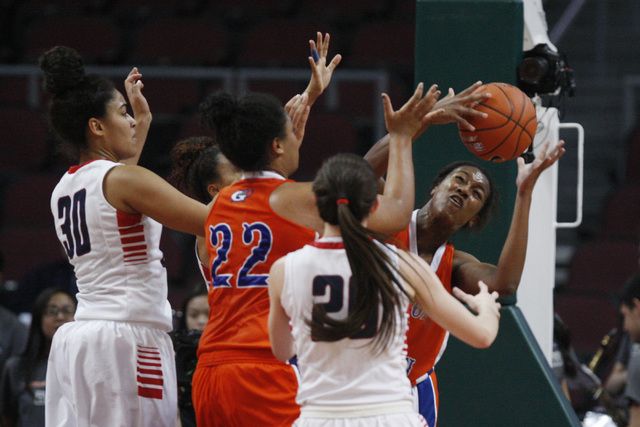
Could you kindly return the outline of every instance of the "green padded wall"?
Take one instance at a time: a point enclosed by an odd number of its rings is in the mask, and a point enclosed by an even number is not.
[[[504,301],[499,335],[495,343],[487,350],[476,350],[453,338],[437,366],[440,394],[440,414],[438,427],[512,427],[533,427],[580,426],[579,421],[561,390],[519,309],[514,305],[517,300],[513,297]],[[497,81],[515,84],[517,67],[522,57],[523,29],[523,0],[418,0],[416,10],[415,83],[438,84],[444,96],[450,86],[458,93],[479,79],[486,83]],[[496,181],[501,196],[499,213],[481,233],[463,233],[452,241],[457,248],[472,253],[482,261],[496,264],[509,227],[516,192],[515,179],[517,172],[516,162],[490,163],[478,159],[467,150],[460,140],[456,124],[429,128],[414,146],[414,157],[416,168],[416,202],[419,207],[427,200],[431,180],[442,167],[455,160],[472,160],[484,166]]]
[[[436,369],[440,394],[440,410],[438,427],[544,427],[581,426],[580,422],[563,393],[553,373],[518,307],[511,305],[502,308],[499,335],[490,348],[482,350],[473,348],[454,338],[450,338],[447,348]]]
[[[417,2],[416,17],[415,83],[424,82],[427,87],[434,83],[438,84],[443,97],[451,86],[457,93],[479,80],[486,83],[498,81],[515,84],[517,66],[522,58],[523,16],[523,4],[518,1],[496,0],[491,1],[473,0],[421,0]],[[456,160],[469,160],[476,161],[486,168],[496,182],[501,197],[499,213],[480,234],[471,232],[461,233],[452,240],[457,248],[470,252],[485,262],[497,263],[509,226],[515,195],[515,177],[518,169],[515,161],[500,163],[490,163],[477,158],[467,150],[461,141],[455,124],[432,126],[414,145],[414,159],[416,171],[416,202],[420,207],[428,198],[428,192],[432,179],[442,167]]]

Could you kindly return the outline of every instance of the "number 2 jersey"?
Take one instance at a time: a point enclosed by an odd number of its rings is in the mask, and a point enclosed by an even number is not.
[[[103,182],[110,169],[123,164],[105,160],[94,160],[72,168],[60,179],[52,194],[51,206],[57,234],[75,271],[78,286],[76,320],[108,320],[143,323],[149,326],[167,331],[172,329],[171,307],[167,299],[167,281],[166,270],[162,263],[162,253],[159,248],[162,225],[145,215],[120,212],[108,203],[103,192]]]
[[[198,352],[198,365],[209,366],[226,363],[266,361],[278,363],[271,350],[267,324],[269,309],[267,278],[271,266],[277,259],[313,241],[317,232],[301,226],[275,213],[268,202],[273,190],[288,181],[276,173],[263,171],[244,174],[243,179],[221,190],[213,204],[206,222],[206,235],[212,281],[208,296],[210,310],[207,324],[201,337]]]
[[[449,333],[426,315],[419,306],[412,305],[409,310],[409,330],[407,335],[408,353],[407,357],[409,378],[414,385],[421,382],[435,365],[446,348]],[[436,250],[431,263],[431,267],[440,279],[446,290],[451,294],[452,259],[453,261],[454,248],[451,243],[446,242]],[[408,229],[394,235],[397,240],[404,244],[409,251],[418,255],[416,221],[418,210],[414,210]]]
[[[281,297],[282,306],[291,320],[292,330],[301,378],[297,399],[299,405],[359,405],[401,401],[411,401],[411,387],[406,374],[406,341],[408,297],[401,296],[402,306],[396,318],[396,328],[390,335],[386,350],[379,353],[374,352],[371,345],[380,323],[382,305],[377,308],[378,317],[374,318],[356,335],[333,342],[313,340],[306,320],[312,319],[312,311],[315,304],[322,305],[329,315],[338,319],[344,319],[353,303],[350,295],[353,284],[351,280],[352,273],[342,239],[334,237],[320,239],[286,256],[284,282]],[[397,264],[396,248],[390,245],[384,247],[392,263]]]

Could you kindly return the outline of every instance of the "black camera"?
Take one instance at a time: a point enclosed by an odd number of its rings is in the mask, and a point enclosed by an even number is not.
[[[183,331],[175,331],[171,333],[171,336],[176,354],[176,370],[178,385],[178,401],[180,407],[192,407],[191,394],[191,385],[192,379],[197,363],[197,352],[201,331],[192,330],[187,332]]]
[[[538,44],[533,49],[524,52],[522,61],[518,67],[518,87],[530,97],[536,94],[541,95],[553,95],[566,93],[569,96],[573,96],[575,92],[575,81],[573,71],[568,65],[565,56],[552,50],[547,44]]]

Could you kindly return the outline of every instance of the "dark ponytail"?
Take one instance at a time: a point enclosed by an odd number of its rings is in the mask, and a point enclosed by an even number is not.
[[[114,84],[108,79],[101,76],[85,74],[82,57],[74,49],[64,46],[56,46],[43,54],[39,59],[39,65],[44,73],[43,89],[53,96],[49,111],[49,124],[56,135],[70,150],[76,156],[87,147],[86,132],[89,119],[94,118],[104,118],[106,114],[106,106],[113,98],[116,90]]]
[[[177,188],[201,202],[205,204],[209,203],[212,198],[208,190],[208,185],[220,179],[220,174],[218,170],[220,161],[219,162],[220,150],[213,138],[205,136],[198,136],[185,139],[178,142],[172,149],[171,154],[174,166],[171,172],[169,179]]]
[[[363,227],[360,222],[368,216],[377,198],[377,181],[374,171],[366,161],[360,157],[352,154],[338,154],[325,161],[318,173],[313,184],[313,190],[316,196],[320,217],[330,224],[340,226],[344,245],[352,272],[353,288],[354,294],[350,296],[350,309],[347,317],[343,320],[337,320],[328,316],[321,305],[314,305],[313,318],[320,321],[307,320],[313,339],[319,341],[336,341],[353,335],[361,331],[367,321],[375,316],[378,311],[378,306],[382,306],[379,327],[373,341],[374,351],[384,350],[396,327],[397,319],[403,315],[400,311],[404,289],[400,281],[396,267],[392,265],[388,254],[373,239],[383,244],[388,238]]]
[[[287,118],[283,107],[277,98],[269,94],[253,93],[245,95],[238,99],[228,93],[220,92],[209,95],[203,102],[200,107],[203,126],[213,129],[222,153],[237,167],[245,171],[259,171],[267,168],[270,161],[270,150],[271,142],[276,138],[286,138],[286,124]]]

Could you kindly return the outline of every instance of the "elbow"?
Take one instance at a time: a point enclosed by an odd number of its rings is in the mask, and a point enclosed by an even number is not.
[[[285,362],[291,359],[295,354],[289,354],[292,352],[288,351],[284,351],[275,347],[274,348],[272,344],[272,352],[276,359],[282,362]]]
[[[498,331],[498,325],[496,325],[494,329],[493,327],[487,328],[483,328],[480,334],[477,336],[473,346],[479,349],[485,349],[490,347],[496,339]]]

